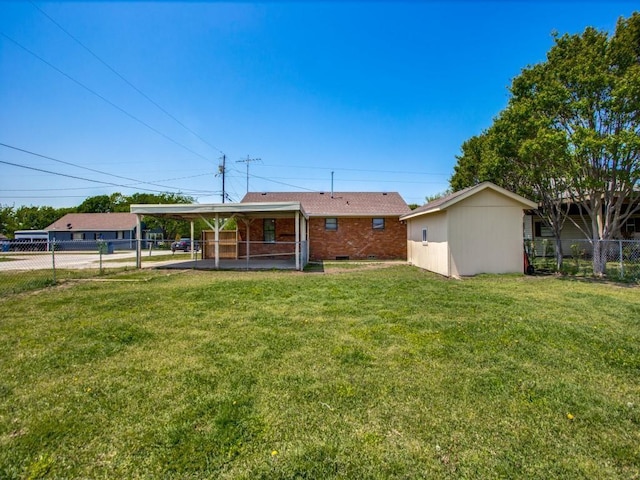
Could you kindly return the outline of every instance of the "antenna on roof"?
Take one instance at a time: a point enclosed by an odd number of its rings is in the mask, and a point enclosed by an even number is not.
[[[247,169],[246,178],[246,186],[247,194],[249,191],[249,166],[250,162],[254,162],[261,161],[261,158],[250,158],[247,154],[247,158],[242,160],[237,160],[236,163],[246,163],[246,171]]]
[[[335,197],[334,196],[334,171],[332,171],[331,174],[331,198]]]

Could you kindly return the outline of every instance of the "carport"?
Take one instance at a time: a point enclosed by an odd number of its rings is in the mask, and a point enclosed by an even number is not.
[[[256,202],[252,203],[189,204],[136,204],[130,206],[130,212],[137,215],[137,267],[141,268],[142,219],[145,215],[150,216],[191,222],[191,239],[194,240],[194,221],[201,218],[213,231],[213,248],[213,261],[210,268],[241,268],[245,269],[260,268],[286,268],[287,263],[277,259],[293,255],[292,269],[302,270],[308,262],[308,216],[299,202]],[[227,260],[221,263],[220,235],[222,222],[232,218],[236,219],[238,227],[242,226],[243,240],[238,240],[238,254],[235,262]],[[279,241],[275,234],[272,239],[257,238],[251,227],[255,220],[286,219],[293,228],[293,241]],[[263,233],[263,228],[253,228],[254,232]],[[192,249],[191,254],[193,261],[194,253]]]

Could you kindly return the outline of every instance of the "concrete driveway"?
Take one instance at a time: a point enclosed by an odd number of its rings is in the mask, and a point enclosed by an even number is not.
[[[1,254],[5,261],[0,261],[0,271],[9,271],[32,270],[51,269],[53,266],[53,258],[51,252],[26,253],[19,252],[10,252]],[[100,254],[92,252],[55,252],[55,265],[57,269],[95,269],[100,268]],[[102,255],[102,268],[116,268],[126,266],[135,266],[136,251],[125,251]],[[158,255],[162,254],[166,255],[167,251],[158,251]],[[143,255],[148,255],[148,252],[144,252]]]

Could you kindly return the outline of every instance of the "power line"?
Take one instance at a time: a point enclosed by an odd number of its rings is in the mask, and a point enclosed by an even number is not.
[[[269,182],[283,185],[302,190],[314,192],[318,192],[318,190],[311,189],[304,187],[299,186],[290,184],[283,182],[281,182],[264,177],[253,174],[251,174],[251,177],[256,178],[258,178]],[[233,170],[241,174],[244,173],[237,170]]]
[[[165,109],[141,90],[137,87],[89,48],[76,37],[63,27],[55,20],[37,5],[33,1],[29,2],[43,15],[53,23],[68,36],[107,68],[138,93],[166,115],[172,119],[186,130],[195,136],[208,146],[220,153],[224,153],[218,148],[210,143],[201,136],[186,125]]]
[[[210,159],[177,141],[135,116],[84,84],[63,71],[18,42],[4,33],[1,33],[2,36],[62,75],[78,85],[90,93],[96,96],[105,102],[126,115],[130,118],[141,124],[167,140],[197,156],[209,162]]]
[[[60,173],[34,167],[22,165],[6,161],[0,160],[0,164],[1,163],[17,167],[50,174],[74,179],[96,183],[104,185],[120,187],[127,188],[134,188],[128,186],[114,183],[90,179],[67,174]],[[166,193],[162,191],[150,189],[140,188],[142,190],[159,193]]]
[[[263,164],[265,167],[288,168],[313,169],[323,170],[344,171],[362,172],[377,173],[389,173],[413,175],[421,175],[444,176],[448,176],[451,174],[445,173],[434,173],[422,172],[408,171],[386,170],[364,169],[347,168],[337,167],[321,167],[293,165],[285,165]]]
[[[85,178],[73,175],[61,173],[24,165],[18,164],[11,162],[0,160],[0,163],[26,169],[68,178],[95,183],[103,185],[140,190],[157,193],[166,193],[166,190],[159,190],[137,187],[134,185],[126,185]],[[201,194],[210,193],[210,191],[200,191],[196,190],[196,191],[179,192],[177,193],[190,194]],[[174,188],[169,190],[175,190]]]
[[[138,184],[145,184],[173,190],[175,187],[149,182],[142,181],[128,177],[113,174],[95,169],[72,163],[34,152],[10,145],[0,142],[0,146],[8,148],[28,154],[67,165],[108,176],[135,182]]]

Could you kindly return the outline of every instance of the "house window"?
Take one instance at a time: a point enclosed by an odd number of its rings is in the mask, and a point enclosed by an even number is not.
[[[375,230],[384,230],[385,226],[385,219],[383,218],[373,218],[372,221],[372,228]]]
[[[269,243],[275,243],[275,237],[276,239],[275,230],[275,219],[263,219],[263,241]]]
[[[337,231],[338,227],[338,223],[337,218],[325,218],[325,230],[332,231]]]
[[[116,235],[116,239],[120,240],[124,239],[124,231],[117,231]]]
[[[425,246],[428,242],[428,231],[426,227],[422,229],[422,242]]]
[[[542,222],[536,222],[535,225],[535,236],[538,237],[553,237],[553,230]]]
[[[628,234],[640,233],[640,217],[636,217],[638,218],[628,218],[625,224],[624,232]]]
[[[80,232],[72,232],[72,240],[76,241],[80,241],[85,239],[84,237],[84,233]]]

